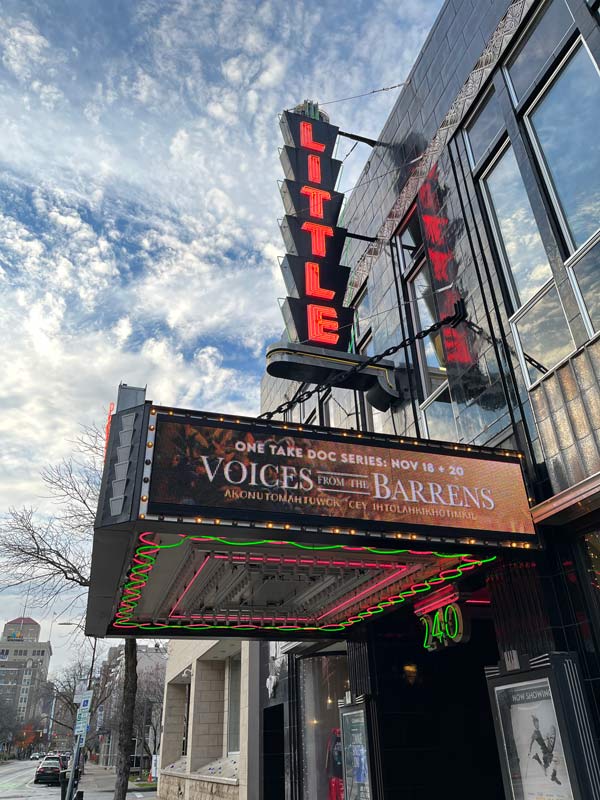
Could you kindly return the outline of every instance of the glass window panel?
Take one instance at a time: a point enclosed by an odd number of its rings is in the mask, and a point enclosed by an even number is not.
[[[355,319],[356,341],[360,340],[367,332],[371,326],[371,305],[368,291],[366,290],[357,302],[355,306]]]
[[[518,298],[518,305],[523,304],[535,294],[551,277],[551,270],[533,214],[512,148],[508,148],[484,180],[493,209],[497,228]]]
[[[422,236],[418,214],[414,211],[411,215],[405,227],[400,234],[399,238],[401,254],[403,265],[406,269],[414,261],[416,256],[423,244]]]
[[[551,286],[518,320],[515,325],[531,383],[537,380],[547,371],[572,352],[574,346],[566,318],[555,286]]]
[[[415,319],[415,327],[417,331],[427,328],[439,319],[435,292],[433,288],[429,266],[425,264],[410,283],[413,300],[413,312]],[[420,349],[422,366],[425,382],[425,395],[429,395],[446,380],[446,367],[441,332],[436,332],[418,343]]]
[[[320,412],[319,418],[320,422],[320,425],[327,427],[331,426],[331,412],[330,408],[332,400],[330,393],[326,396],[320,398],[319,406]]]
[[[457,437],[456,425],[449,390],[447,387],[430,403],[422,409],[426,424],[429,438],[444,441],[456,441]]]
[[[582,45],[571,58],[533,113],[530,119],[576,247],[582,245],[600,226],[600,136],[600,76],[586,49]]]
[[[504,126],[504,122],[498,100],[496,95],[493,91],[490,96],[467,127],[467,133],[473,159],[475,164],[478,162],[494,139]]]
[[[333,655],[299,659],[299,692],[300,698],[302,794],[303,800],[320,800],[331,796],[331,785],[333,781],[339,784],[343,783],[342,757],[338,701],[343,699],[349,686],[346,655]]]
[[[228,752],[240,752],[240,699],[241,677],[241,657],[231,658],[229,664],[228,718],[227,728],[228,734]]]
[[[600,330],[600,241],[580,259],[573,267],[574,272],[591,320],[595,330]]]
[[[565,0],[553,0],[542,14],[534,23],[531,30],[519,47],[516,53],[510,60],[507,68],[514,91],[518,100],[522,99],[527,90],[532,84],[574,21],[564,1]]]

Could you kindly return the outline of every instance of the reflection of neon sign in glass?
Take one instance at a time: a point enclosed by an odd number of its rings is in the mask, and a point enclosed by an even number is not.
[[[309,343],[339,350],[348,350],[354,310],[343,306],[349,270],[339,264],[346,234],[345,229],[337,226],[343,196],[334,189],[341,164],[332,157],[338,129],[321,118],[309,118],[300,113],[283,112],[281,125],[286,145],[282,157],[287,177],[282,186],[282,194],[287,213],[282,226],[282,232],[288,252],[282,267],[290,295],[286,300],[283,311],[290,337],[300,342]]]
[[[452,313],[455,304],[461,296],[453,284],[457,276],[457,267],[451,242],[449,219],[442,212],[441,190],[438,179],[437,163],[430,171],[418,194],[424,233],[425,245],[432,270],[434,290],[447,289],[443,291],[438,291],[437,298],[438,307],[437,318],[442,318]],[[469,365],[475,362],[466,332],[457,328],[443,328],[440,332],[444,345],[446,363]]]

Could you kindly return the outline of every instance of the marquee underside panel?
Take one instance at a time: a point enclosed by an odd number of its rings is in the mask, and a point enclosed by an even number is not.
[[[309,545],[291,541],[258,539],[246,541],[205,534],[157,534],[147,531],[140,534],[127,578],[108,634],[158,637],[234,635],[246,638],[316,638],[345,634],[350,628],[385,610],[423,596],[495,560],[495,556],[476,556],[435,551],[421,552],[401,547],[393,549],[370,546],[334,545]]]

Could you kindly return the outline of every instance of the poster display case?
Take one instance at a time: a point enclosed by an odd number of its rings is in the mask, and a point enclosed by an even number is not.
[[[577,663],[572,653],[552,653],[532,660],[530,669],[510,672],[487,679],[507,800],[583,800],[600,798],[600,773],[593,743],[594,739],[589,714],[582,687]]]
[[[342,745],[343,765],[344,800],[372,800],[370,763],[366,711],[365,703],[356,703],[340,707],[340,725]]]

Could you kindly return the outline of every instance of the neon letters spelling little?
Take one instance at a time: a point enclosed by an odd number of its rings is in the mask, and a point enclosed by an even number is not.
[[[343,198],[334,188],[341,164],[332,157],[338,129],[321,118],[316,119],[300,113],[285,111],[282,116],[281,126],[285,142],[281,157],[286,177],[281,188],[286,214],[281,225],[282,233],[288,252],[283,262],[282,267],[289,294],[283,310],[288,330],[297,341],[337,350],[347,351],[352,328],[354,310],[343,305],[349,274],[349,268],[339,265],[347,230],[337,225]]]

